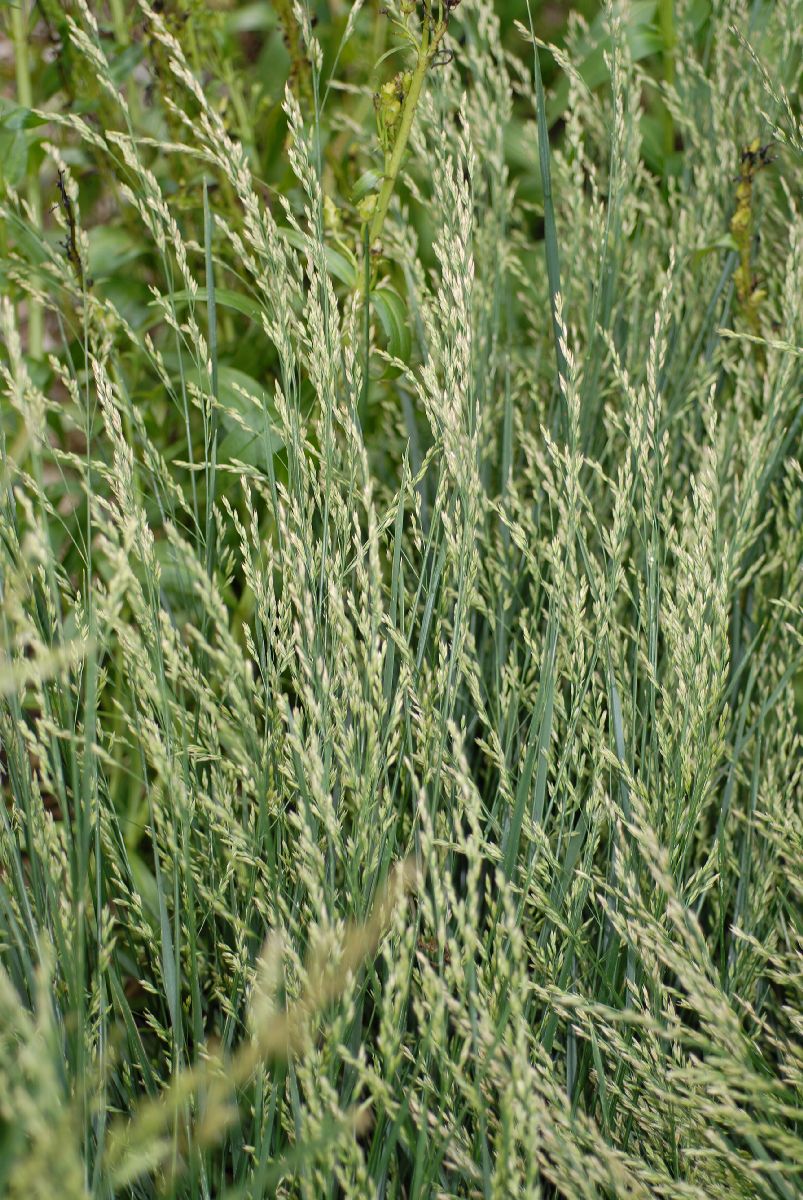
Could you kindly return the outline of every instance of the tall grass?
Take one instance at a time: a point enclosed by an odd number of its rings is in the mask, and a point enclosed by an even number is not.
[[[110,29],[83,1],[45,5],[65,76],[39,109],[22,96],[2,110],[6,140],[32,157],[4,180],[0,544],[0,1194],[10,1197],[521,1197],[795,1198],[803,1187],[803,740],[798,692],[803,666],[803,470],[800,3],[611,4],[591,27],[573,16],[560,47],[541,43],[538,9],[514,33],[485,0],[431,12],[448,29],[422,68],[432,32],[408,9],[350,15],[325,55],[306,9],[280,10],[295,58],[273,165],[247,87],[219,57],[210,12],[142,3],[135,20],[116,4]],[[391,103],[376,134],[367,67],[356,94],[328,84],[353,37],[367,38],[386,83],[385,47],[402,46],[398,93],[408,151],[392,153],[401,117]],[[56,205],[42,224],[38,189]]]

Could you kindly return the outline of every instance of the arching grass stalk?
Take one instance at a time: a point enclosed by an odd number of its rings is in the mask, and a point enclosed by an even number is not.
[[[369,242],[371,249],[375,250],[379,241],[409,138],[415,113],[426,74],[437,54],[441,42],[447,30],[450,9],[456,5],[447,3],[441,6],[437,21],[434,25],[430,4],[425,5],[415,67],[411,73],[402,73],[380,91],[375,99],[380,137],[385,153],[385,161],[383,181],[370,219]]]

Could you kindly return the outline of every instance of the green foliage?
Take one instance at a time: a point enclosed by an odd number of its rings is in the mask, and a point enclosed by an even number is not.
[[[0,134],[0,1191],[9,1198],[518,1197],[795,1198],[803,1185],[803,903],[803,502],[801,5],[725,0],[531,6],[482,0],[369,8],[177,0],[93,8],[81,0],[4,7],[10,46]]]

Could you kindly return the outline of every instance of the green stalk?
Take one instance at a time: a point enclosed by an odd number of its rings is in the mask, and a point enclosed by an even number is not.
[[[215,531],[214,516],[219,416],[217,406],[219,401],[218,390],[218,337],[214,274],[212,253],[213,219],[208,196],[208,183],[204,178],[203,192],[204,236],[207,296],[208,330],[208,341],[211,366],[210,386],[214,403],[209,416],[209,422],[205,431],[206,517],[206,564],[207,572],[212,578],[215,564]]]
[[[29,110],[33,107],[33,97],[28,50],[28,27],[27,10],[21,2],[11,7],[12,35],[14,46],[18,103]],[[28,297],[28,353],[32,359],[41,359],[43,352],[43,309],[39,301]],[[27,196],[36,226],[42,228],[42,207],[37,170],[28,163]]]
[[[674,0],[659,0],[657,14],[659,27],[663,45],[663,73],[665,82],[670,86],[674,85],[675,75],[675,59],[677,40],[674,7]],[[665,107],[664,118],[664,148],[667,155],[673,152],[675,134],[673,118],[669,109]]]
[[[128,45],[130,41],[127,26],[124,6],[122,0],[110,0],[110,8],[115,37],[119,45],[124,47]]]
[[[390,158],[386,165],[384,180],[378,197],[369,232],[369,244],[372,248],[380,237],[411,130],[416,107],[420,96],[424,78],[435,48],[440,39],[438,35],[430,42],[429,26],[425,21],[416,65],[403,106],[398,131]]]
[[[673,83],[675,76],[675,65],[676,33],[674,9],[674,0],[659,0],[658,9],[658,21],[663,43],[664,78],[669,83]]]

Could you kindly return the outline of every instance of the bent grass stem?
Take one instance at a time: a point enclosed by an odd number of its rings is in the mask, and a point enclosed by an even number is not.
[[[398,132],[389,158],[386,162],[385,174],[369,229],[369,244],[372,249],[380,238],[409,138],[416,109],[426,73],[446,29],[445,21],[440,24],[432,36],[428,24],[425,20],[416,64],[403,105]]]

